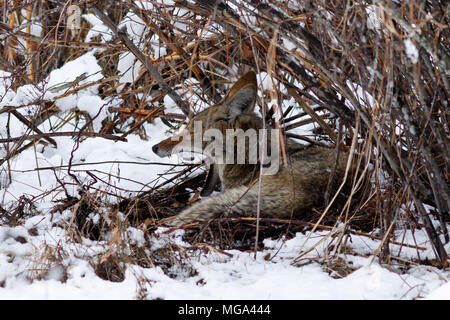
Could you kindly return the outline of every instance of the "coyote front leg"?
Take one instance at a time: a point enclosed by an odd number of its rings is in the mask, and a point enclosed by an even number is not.
[[[204,199],[194,204],[190,207],[184,210],[180,214],[162,220],[162,223],[171,225],[178,226],[195,221],[204,221],[213,219],[219,216],[225,217],[229,215],[235,215],[244,216],[255,215],[257,199],[259,198],[256,191],[245,186],[241,186],[241,187],[230,189],[217,196]]]
[[[209,220],[219,217],[236,216],[256,216],[257,211],[258,195],[261,191],[260,204],[260,213],[267,217],[290,218],[295,208],[295,202],[293,198],[293,193],[289,186],[274,186],[273,184],[263,185],[260,191],[255,183],[252,187],[242,186],[226,190],[217,196],[204,199],[194,204],[180,213],[179,215],[165,219],[162,223],[178,226],[198,220],[202,221]],[[299,191],[298,194],[303,197],[303,193]]]

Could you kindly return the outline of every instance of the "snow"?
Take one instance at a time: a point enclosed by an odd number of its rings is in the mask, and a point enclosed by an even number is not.
[[[439,287],[431,292],[426,298],[428,300],[450,300],[450,282],[447,282],[447,283]]]
[[[410,38],[404,40],[405,50],[405,52],[406,54],[413,64],[416,64],[418,61],[419,53],[417,48],[411,40]]]
[[[447,281],[440,271],[434,270],[430,272],[420,267],[403,275],[391,271],[375,262],[371,264],[371,257],[353,256],[346,257],[356,270],[345,278],[335,279],[329,276],[318,263],[299,265],[292,264],[292,260],[298,252],[296,250],[305,239],[305,235],[301,234],[290,240],[265,240],[266,249],[254,259],[252,253],[228,249],[227,254],[217,253],[193,255],[190,262],[199,274],[192,277],[170,278],[158,267],[146,269],[131,265],[126,269],[124,281],[118,283],[102,280],[97,277],[91,266],[78,256],[88,253],[80,248],[67,248],[63,251],[68,255],[67,279],[63,282],[63,267],[56,265],[43,279],[31,281],[24,276],[36,262],[38,240],[27,234],[26,227],[0,227],[0,234],[2,242],[0,254],[0,282],[4,283],[0,291],[0,299],[135,299],[139,283],[145,286],[148,292],[147,299],[231,299],[236,300],[265,299],[411,299],[425,296],[431,291],[429,298],[436,299],[448,299],[450,291]],[[54,240],[46,242],[46,246],[56,245],[64,235],[63,231],[52,228],[39,236]],[[134,230],[128,230],[130,238],[142,239],[142,232]],[[28,242],[20,244],[12,239],[19,235],[25,237]],[[273,257],[270,262],[263,257],[268,253]],[[351,245],[356,249],[363,241]],[[314,260],[316,252],[308,257]],[[164,239],[158,244],[164,246]],[[183,245],[178,239],[177,244]],[[180,232],[174,238],[179,238]]]
[[[123,282],[113,282],[100,279],[90,262],[116,250],[112,234],[98,241],[83,238],[79,243],[69,237],[67,228],[73,216],[72,211],[50,212],[57,200],[65,198],[56,178],[64,183],[68,193],[77,196],[79,190],[67,172],[67,167],[54,170],[34,170],[35,168],[67,166],[73,153],[73,172],[83,184],[93,179],[85,173],[89,170],[115,187],[114,192],[127,197],[164,181],[158,175],[166,171],[173,172],[174,159],[161,159],[151,152],[152,145],[168,136],[166,126],[157,118],[153,124],[144,124],[149,140],[145,141],[136,135],[127,135],[127,142],[90,138],[81,141],[78,147],[72,137],[54,137],[58,147],[47,146],[27,149],[9,163],[13,181],[9,182],[6,163],[0,172],[0,190],[1,206],[6,209],[21,198],[32,199],[37,207],[28,209],[31,213],[23,222],[15,225],[0,221],[0,299],[137,299],[144,291],[146,299],[397,299],[450,299],[450,271],[418,265],[402,272],[397,268],[380,264],[373,255],[381,243],[369,237],[353,234],[347,244],[347,254],[336,256],[345,261],[354,271],[342,278],[336,278],[323,267],[328,256],[329,240],[321,241],[329,233],[317,230],[310,238],[307,233],[298,233],[293,239],[264,239],[265,248],[254,257],[253,253],[236,250],[216,251],[196,250],[182,240],[182,229],[166,234],[167,229],[159,228],[146,243],[145,232],[139,227],[128,227],[121,240],[146,250],[150,256],[156,250],[173,243],[183,250],[188,265],[196,271],[193,275],[179,266],[173,267],[179,276],[169,277],[160,266],[147,268],[130,264],[126,265]],[[8,73],[0,70],[0,107],[30,105],[19,112],[33,112],[36,98],[54,99],[68,90],[60,87],[81,77],[78,86],[104,79],[93,50],[53,71],[44,82],[35,86],[25,85],[12,92]],[[76,107],[95,118],[94,128],[97,133],[103,120],[108,114],[107,107],[119,102],[102,100],[98,95],[98,85],[93,85],[55,101],[62,115]],[[408,230],[396,230],[395,240],[426,248],[422,250],[391,244],[391,254],[399,259],[434,259],[434,254],[424,230]],[[119,69],[122,73],[121,82],[133,82],[141,66],[130,53],[123,53],[119,59]],[[91,14],[82,16],[94,26],[87,38],[100,34],[108,41],[108,30]],[[28,128],[12,117],[10,123],[12,137],[23,135]],[[137,17],[128,15],[124,26],[138,37],[144,30],[133,22]],[[417,50],[409,39],[405,41],[406,54],[413,63],[417,62]],[[0,136],[6,137],[7,114],[3,113],[0,117]],[[357,95],[369,105],[374,99],[356,87]],[[169,112],[179,112],[169,97],[163,99]],[[262,88],[271,88],[272,84],[268,76],[264,74]],[[105,182],[97,181],[94,187],[106,189],[111,188]],[[73,123],[67,123],[61,130],[74,130]],[[44,133],[48,131],[48,123],[39,126]],[[94,222],[100,218],[93,214],[90,218]],[[450,252],[450,244],[446,244],[446,251]],[[1,156],[6,154],[2,145]],[[155,162],[167,164],[156,166]],[[300,261],[295,260],[302,253]]]
[[[368,28],[373,30],[377,30],[381,29],[381,24],[380,13],[379,15],[380,10],[377,6],[373,5],[369,5],[364,9],[366,9],[367,19],[367,24]]]
[[[100,36],[103,41],[110,41],[112,38],[112,32],[108,27],[104,25],[102,21],[99,19],[93,14],[83,14],[82,17],[84,19],[92,25],[93,27],[89,29],[89,30],[86,36],[86,41],[89,42],[95,37]]]
[[[131,53],[127,52],[119,55],[118,69],[121,73],[122,74],[119,80],[119,82],[124,83],[130,83],[134,82],[137,77],[142,66],[142,63],[134,57]]]

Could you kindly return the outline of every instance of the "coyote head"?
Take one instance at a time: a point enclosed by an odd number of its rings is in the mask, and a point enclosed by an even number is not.
[[[256,93],[257,89],[256,74],[253,72],[248,72],[235,83],[226,96],[219,104],[210,107],[192,117],[190,121],[182,133],[164,140],[153,146],[152,150],[161,157],[168,156],[182,151],[186,151],[202,153],[214,143],[224,143],[217,141],[217,137],[225,137],[227,129],[259,129],[261,120],[253,112],[256,100]]]

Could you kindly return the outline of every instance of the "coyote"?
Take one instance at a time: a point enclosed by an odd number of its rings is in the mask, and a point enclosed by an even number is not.
[[[260,209],[261,217],[284,218],[299,217],[314,206],[323,204],[331,173],[334,172],[329,191],[334,192],[341,183],[345,173],[348,154],[342,151],[336,162],[335,150],[331,148],[301,145],[287,138],[284,142],[287,165],[280,161],[277,168],[278,172],[274,174],[262,174],[260,186],[259,182],[261,163],[262,158],[258,157],[256,163],[218,163],[213,154],[213,164],[210,169],[210,189],[215,183],[216,179],[220,179],[222,187],[222,193],[214,197],[209,197],[195,203],[176,216],[165,219],[164,223],[177,226],[199,220],[209,220],[221,216],[255,216],[257,211],[258,195],[260,191]],[[246,74],[235,83],[226,96],[219,104],[212,106],[197,114],[192,118],[184,131],[183,135],[166,139],[153,146],[153,150],[157,155],[164,157],[169,155],[188,138],[194,138],[194,123],[200,123],[201,133],[205,133],[208,129],[214,129],[225,135],[229,129],[258,130],[263,128],[263,119],[259,118],[254,112],[257,88],[256,74],[251,71]],[[249,158],[248,154],[251,147],[248,142],[245,146],[245,160]],[[211,142],[202,142],[201,149],[206,149]],[[239,152],[235,152],[235,161]],[[267,134],[268,139],[273,135]]]

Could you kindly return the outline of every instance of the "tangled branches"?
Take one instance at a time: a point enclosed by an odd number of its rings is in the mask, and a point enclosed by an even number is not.
[[[450,210],[448,117],[450,54],[449,8],[443,1],[435,0],[405,2],[393,0],[371,1],[236,1],[179,0],[175,1],[71,1],[86,14],[93,14],[103,22],[103,33],[87,34],[91,28],[88,17],[82,21],[79,29],[70,31],[58,13],[66,6],[60,1],[40,1],[19,3],[2,12],[9,22],[0,24],[6,44],[1,45],[0,67],[16,73],[12,87],[41,82],[62,60],[67,61],[93,48],[102,70],[99,94],[104,98],[120,98],[120,105],[111,109],[98,134],[128,134],[138,132],[142,123],[160,117],[169,127],[177,128],[182,120],[205,104],[211,104],[220,100],[230,80],[250,69],[258,71],[261,88],[259,106],[269,122],[284,129],[287,136],[316,143],[329,142],[347,144],[356,135],[363,166],[372,178],[372,196],[380,225],[388,236],[392,229],[392,225],[402,218],[422,221],[440,262],[448,258],[442,243],[450,241],[447,228]],[[28,127],[37,134],[25,136],[22,140],[51,138],[34,128],[59,111],[52,100],[36,99],[40,109]],[[27,21],[39,21],[42,28],[41,36],[32,35],[14,16],[21,8],[30,13]],[[118,61],[130,50],[136,56],[132,66],[138,71],[131,80],[125,81],[123,69],[118,68]],[[293,131],[311,123],[316,123],[313,137]],[[163,108],[168,94],[181,110],[181,114]],[[1,112],[12,113],[16,108],[2,107]],[[137,119],[130,125],[126,122],[131,116]],[[140,26],[137,31],[124,21]],[[25,48],[17,39],[26,39]],[[88,116],[74,108],[78,116]],[[15,155],[22,149],[18,147],[13,150]],[[71,83],[71,91],[78,87]],[[439,228],[432,222],[438,220]]]

